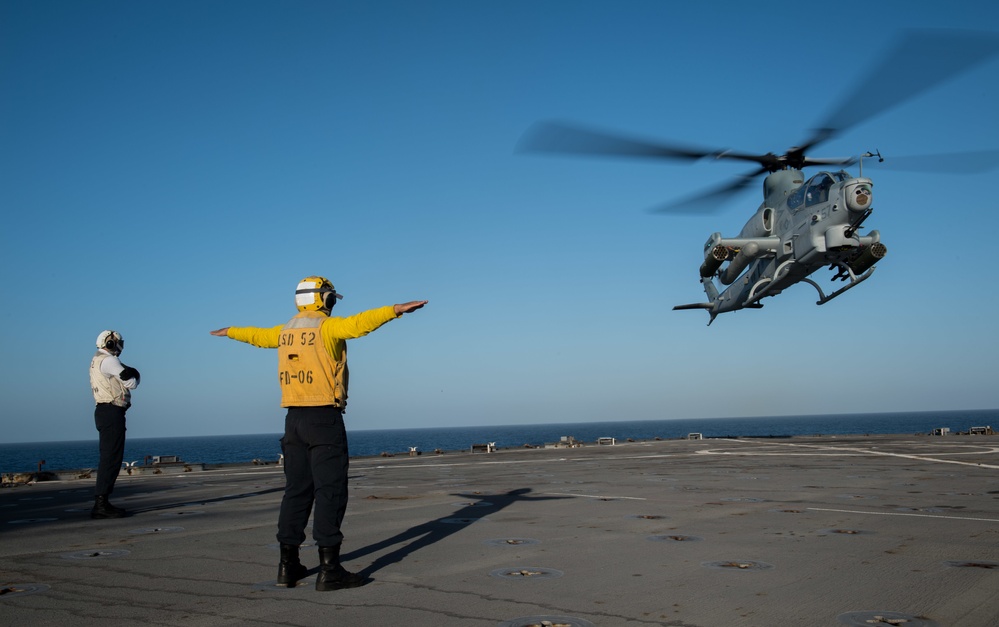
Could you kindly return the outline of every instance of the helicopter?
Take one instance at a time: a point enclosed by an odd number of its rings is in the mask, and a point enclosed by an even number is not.
[[[763,176],[763,201],[735,238],[713,233],[704,244],[704,258],[698,273],[708,302],[677,305],[674,310],[707,310],[710,325],[720,313],[764,307],[760,300],[777,295],[797,283],[811,284],[818,292],[820,306],[867,280],[888,252],[878,230],[860,231],[873,212],[873,181],[863,175],[863,159],[872,158],[885,162],[879,150],[842,158],[812,158],[806,153],[850,128],[999,54],[999,34],[973,31],[919,30],[904,32],[883,59],[841,102],[805,141],[781,154],[762,154],[678,144],[632,137],[564,122],[538,122],[518,142],[517,152],[615,156],[692,161],[707,159],[750,162],[758,167],[728,183],[659,208],[662,213],[701,213],[713,210]],[[999,159],[999,150],[938,156],[955,163],[972,159],[976,162],[958,172],[992,167]],[[810,276],[828,265],[835,288],[828,293]],[[804,168],[825,168],[806,179]],[[859,165],[858,177],[840,168]],[[898,169],[905,169],[906,157],[900,157]],[[923,164],[931,156],[912,160]]]

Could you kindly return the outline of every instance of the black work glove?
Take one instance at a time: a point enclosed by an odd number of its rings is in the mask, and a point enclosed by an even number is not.
[[[128,366],[124,366],[122,371],[119,376],[121,380],[129,380],[134,378],[138,382],[141,380],[139,371],[134,368]]]

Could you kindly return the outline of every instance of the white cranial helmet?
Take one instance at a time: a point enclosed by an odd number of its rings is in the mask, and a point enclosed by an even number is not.
[[[96,341],[96,347],[107,350],[116,356],[121,354],[124,347],[124,342],[121,334],[113,330],[105,330],[100,333]]]

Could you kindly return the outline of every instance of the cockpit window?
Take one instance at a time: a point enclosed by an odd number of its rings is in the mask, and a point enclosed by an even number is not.
[[[796,210],[803,206],[806,187],[807,186],[803,185],[788,195],[787,204],[789,209]]]
[[[823,172],[812,177],[804,187],[806,188],[805,195],[805,202],[806,206],[810,206],[826,202],[829,196],[829,191],[834,183],[834,179],[829,173]]]
[[[823,172],[814,176],[803,185],[788,195],[787,200],[787,207],[792,210],[797,210],[804,206],[810,206],[828,201],[830,188],[836,183],[851,180],[853,176],[848,172],[842,170],[834,173]]]

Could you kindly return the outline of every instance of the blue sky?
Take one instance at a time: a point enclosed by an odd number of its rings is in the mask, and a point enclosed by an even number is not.
[[[348,429],[999,408],[999,349],[991,240],[999,229],[998,172],[974,175],[874,172],[875,211],[864,227],[879,229],[890,252],[870,281],[818,308],[814,288],[801,284],[755,310],[722,315],[708,328],[704,311],[671,311],[672,305],[703,300],[698,278],[703,243],[713,231],[733,237],[761,200],[754,186],[716,215],[667,217],[646,211],[749,170],[739,164],[654,162],[515,154],[516,141],[535,120],[561,119],[647,137],[756,152],[783,151],[801,140],[887,49],[902,27],[999,29],[999,8],[988,2],[803,5],[799,2],[330,2],[6,1],[0,4],[0,199],[4,212],[0,273],[4,442],[96,438],[86,371],[98,332],[114,327],[127,339],[123,360],[144,374],[128,418],[130,437],[271,433],[282,430],[275,353],[208,335],[219,326],[273,326],[293,316],[293,287],[305,275],[324,274],[345,294],[339,314],[423,298],[430,305],[350,344],[351,384]],[[999,64],[994,60],[853,128],[822,146],[815,156],[844,156],[878,148],[885,157],[999,148]]]

